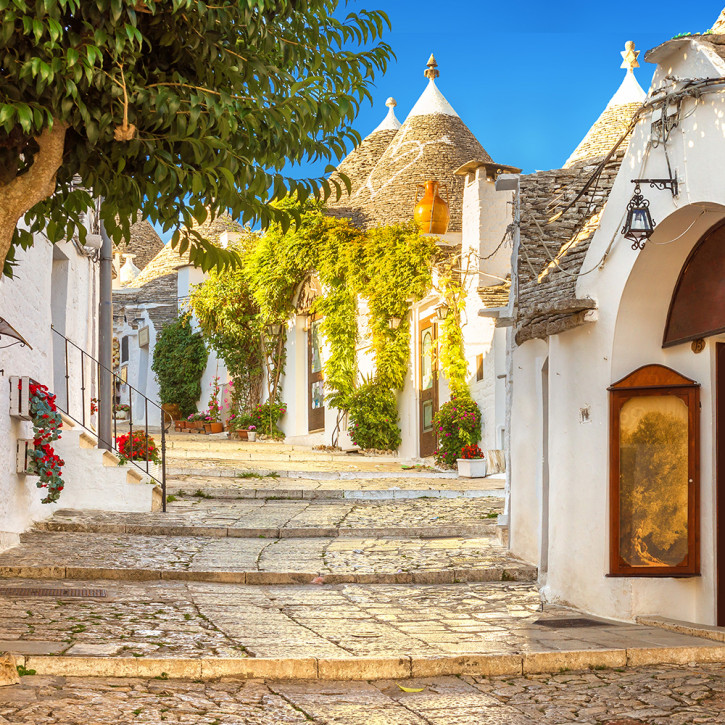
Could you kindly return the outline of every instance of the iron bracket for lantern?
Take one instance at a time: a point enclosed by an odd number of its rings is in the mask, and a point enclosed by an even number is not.
[[[638,187],[645,184],[649,184],[650,188],[655,188],[659,190],[669,189],[674,197],[678,197],[678,183],[677,174],[675,173],[674,178],[660,179],[636,179],[630,180]]]

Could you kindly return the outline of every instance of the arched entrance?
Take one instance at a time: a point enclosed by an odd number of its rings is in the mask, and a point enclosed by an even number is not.
[[[705,349],[705,339],[725,333],[725,222],[719,222],[710,228],[697,242],[683,265],[672,295],[663,340],[663,347],[668,348],[692,341],[692,352]],[[715,536],[717,624],[725,627],[725,343],[715,341],[715,379],[714,383],[715,429],[714,433],[716,477],[716,529]]]
[[[313,312],[313,304],[322,294],[322,289],[318,279],[314,276],[310,276],[301,287],[296,307],[298,315],[304,315],[308,318],[305,325],[306,335],[306,372],[308,432],[318,432],[325,429],[324,380],[322,353],[321,318]]]
[[[698,498],[699,520],[693,524],[692,536],[698,537],[702,563],[700,572],[671,574],[663,571],[659,585],[654,570],[636,575],[622,570],[617,575],[629,578],[634,609],[697,622],[725,625],[725,351],[725,288],[720,278],[725,267],[725,208],[714,204],[690,204],[664,218],[644,250],[621,259],[630,266],[619,266],[618,273],[627,279],[621,288],[616,282],[611,289],[615,299],[606,300],[607,289],[598,303],[605,316],[607,308],[617,310],[611,353],[610,386],[625,379],[638,369],[665,366],[701,387],[701,403],[692,410],[699,419],[699,454],[700,490]],[[611,456],[614,422],[610,421],[608,436]],[[610,463],[611,478],[622,473]],[[705,345],[691,343],[703,337]],[[602,350],[604,361],[610,355]],[[641,394],[654,395],[654,389]],[[694,417],[689,428],[695,430]]]

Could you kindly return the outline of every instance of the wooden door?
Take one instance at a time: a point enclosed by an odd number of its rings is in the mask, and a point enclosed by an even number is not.
[[[717,343],[716,348],[716,441],[716,520],[715,543],[716,599],[716,614],[718,626],[725,626],[725,343]]]
[[[420,409],[419,440],[419,456],[424,457],[432,455],[437,447],[437,437],[433,422],[433,417],[438,410],[438,355],[437,326],[433,318],[421,322],[419,342],[419,376],[420,384],[419,393]]]
[[[324,430],[325,409],[324,404],[324,381],[321,354],[321,343],[320,330],[321,320],[311,316],[307,335],[308,351],[308,428],[309,432]]]

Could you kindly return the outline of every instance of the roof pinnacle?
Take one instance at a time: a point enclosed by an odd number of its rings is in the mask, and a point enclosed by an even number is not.
[[[424,76],[432,80],[440,76],[440,73],[437,69],[438,64],[433,54],[432,53],[427,63],[427,69],[428,70],[424,71]]]
[[[620,67],[628,70],[628,72],[633,72],[634,68],[639,68],[638,58],[640,51],[635,51],[635,44],[632,40],[625,43],[625,50],[621,52],[621,54],[623,61]]]
[[[389,108],[394,108],[397,106],[397,102],[393,97],[389,97],[386,101],[385,105]]]

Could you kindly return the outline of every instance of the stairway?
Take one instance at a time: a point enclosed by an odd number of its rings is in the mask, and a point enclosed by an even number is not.
[[[55,450],[65,462],[63,469],[64,488],[61,494],[60,503],[63,508],[86,509],[120,512],[150,512],[160,510],[162,505],[161,488],[151,484],[151,480],[144,472],[129,464],[121,467],[119,458],[111,452],[99,449],[96,437],[76,424],[63,414],[62,437],[54,443]]]

